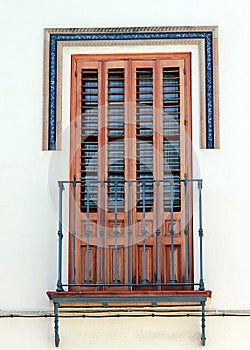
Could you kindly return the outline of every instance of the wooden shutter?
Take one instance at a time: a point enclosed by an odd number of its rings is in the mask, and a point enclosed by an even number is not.
[[[185,267],[184,237],[182,225],[183,198],[184,194],[183,186],[179,180],[191,175],[190,156],[191,152],[186,143],[186,132],[191,137],[190,128],[191,122],[187,125],[186,121],[190,119],[190,108],[184,105],[190,102],[190,80],[185,78],[185,66],[188,54],[180,54],[173,58],[168,54],[155,57],[151,55],[121,56],[104,55],[96,57],[84,56],[76,57],[72,65],[76,78],[72,80],[72,120],[80,114],[80,122],[72,123],[71,141],[72,157],[71,176],[83,181],[77,194],[80,208],[77,219],[78,241],[76,251],[76,278],[78,283],[100,283],[100,259],[102,259],[104,283],[128,284],[129,274],[127,224],[128,180],[138,180],[132,186],[132,224],[134,228],[132,240],[132,271],[133,283],[156,283],[156,209],[160,212],[161,246],[161,283],[170,283],[172,270],[171,266],[170,207],[171,198],[170,182],[174,182],[173,200],[175,225],[174,244],[175,263],[174,272],[176,281],[183,282],[185,275]],[[102,212],[104,229],[103,245],[105,249],[100,253],[100,206],[106,209]],[[160,184],[160,208],[156,208],[156,180],[166,180]],[[100,185],[95,180],[105,180],[102,199]],[[190,254],[190,278],[192,275],[192,254]],[[86,229],[87,218],[91,222]],[[88,180],[88,190],[86,184],[84,180]],[[190,248],[193,241],[190,236]]]
[[[98,81],[98,68],[93,69],[83,68],[81,71],[81,144],[81,160],[80,164],[81,172],[81,179],[88,180],[93,180],[89,187],[90,191],[89,192],[90,212],[97,212],[97,183],[93,182],[98,180],[98,102],[99,104],[98,95],[99,86]],[[80,206],[82,211],[86,213],[87,203],[87,186],[84,182],[81,186],[81,201]]]

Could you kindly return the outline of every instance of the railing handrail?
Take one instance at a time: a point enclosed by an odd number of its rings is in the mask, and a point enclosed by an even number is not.
[[[167,180],[167,179],[158,180],[154,179],[126,179],[122,179],[102,180],[89,179],[83,180],[58,180],[58,184],[79,184],[89,182],[93,182],[101,184],[104,183],[111,183],[116,182],[120,183],[122,182],[127,183],[131,182],[132,183],[136,183],[141,182],[141,183],[145,182],[158,183],[170,183],[174,181],[177,182],[184,182],[182,183],[189,182],[193,182],[202,183],[203,181],[202,179],[198,178],[191,179],[187,178],[183,179],[179,179],[174,177]]]
[[[132,287],[137,286],[181,286],[198,286],[200,290],[204,290],[203,269],[203,241],[202,212],[202,179],[196,178],[189,179],[173,178],[168,179],[137,179],[127,180],[123,179],[101,180],[90,179],[78,180],[59,180],[59,211],[58,234],[58,273],[57,290],[62,291],[64,286],[90,286],[94,287],[103,286],[128,286]],[[89,240],[89,209],[86,211],[87,225],[87,230],[85,233],[87,238],[86,245],[85,283],[78,283],[75,279],[75,253],[76,225],[75,219],[76,211],[76,190],[77,184],[87,184],[92,183],[98,184],[101,197],[104,195],[104,184],[115,183],[115,196],[111,201],[118,201],[117,194],[118,183],[128,183],[127,203],[129,209],[127,213],[128,217],[128,226],[126,230],[128,237],[128,242],[131,242],[132,230],[131,221],[132,213],[131,209],[132,199],[132,183],[142,184],[142,228],[141,233],[143,238],[142,242],[143,248],[143,267],[142,280],[139,284],[132,281],[132,249],[128,250],[128,257],[129,261],[128,268],[128,283],[124,282],[118,283],[118,257],[117,224],[118,206],[115,202],[114,219],[114,240],[115,244],[114,253],[114,283],[109,283],[103,281],[103,239],[104,235],[103,218],[103,207],[100,208],[100,232],[98,232],[100,239],[100,282],[96,281],[92,283],[89,278],[89,249],[90,245]],[[170,193],[168,195],[170,199],[170,242],[171,250],[170,257],[171,263],[170,282],[165,283],[161,279],[161,268],[160,237],[161,231],[159,223],[159,214],[157,211],[160,206],[159,201],[159,190],[160,184],[166,184],[170,185]],[[175,279],[175,243],[174,239],[175,235],[174,208],[174,187],[178,183],[184,183],[184,195],[185,209],[184,213],[185,219],[184,235],[185,239],[185,282],[177,282]],[[152,282],[146,281],[146,210],[145,197],[146,193],[145,188],[148,183],[152,184],[156,184],[156,201],[154,205],[156,208],[156,229],[154,233],[156,234],[156,250],[157,254],[156,267],[156,282]],[[189,267],[189,228],[188,224],[189,216],[189,183],[197,183],[198,197],[198,226],[199,248],[199,282],[191,281],[189,277],[190,272]],[[71,246],[73,250],[71,253],[71,270],[72,278],[71,283],[62,283],[63,251],[63,192],[66,184],[72,185],[73,192],[71,228],[69,231],[71,234]],[[87,188],[87,207],[89,208],[89,190]]]

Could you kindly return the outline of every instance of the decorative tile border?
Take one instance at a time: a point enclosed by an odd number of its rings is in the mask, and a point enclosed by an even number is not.
[[[61,148],[61,138],[62,126],[61,122],[62,90],[62,75],[63,47],[98,46],[134,45],[134,46],[143,45],[195,45],[199,47],[200,74],[200,120],[201,148],[213,149],[214,148],[219,148],[219,115],[218,92],[218,38],[217,34],[218,28],[214,27],[156,27],[134,28],[70,29],[45,29],[44,58],[44,112],[43,135],[43,150],[57,150]]]

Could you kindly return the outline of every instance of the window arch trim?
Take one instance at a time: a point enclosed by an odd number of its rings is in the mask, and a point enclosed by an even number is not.
[[[45,29],[44,34],[45,41],[44,46],[44,106],[43,129],[43,150],[61,150],[62,117],[61,113],[62,97],[62,74],[63,52],[64,47],[72,47],[99,45],[154,45],[158,44],[165,45],[194,45],[199,47],[200,76],[200,147],[207,149],[219,148],[219,132],[218,77],[218,29],[215,25],[210,27],[156,27],[134,28],[116,28],[62,29],[58,28],[52,29]]]

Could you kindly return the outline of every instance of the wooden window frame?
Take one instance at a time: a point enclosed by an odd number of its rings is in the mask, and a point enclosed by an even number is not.
[[[79,164],[75,166],[79,157],[79,146],[81,142],[79,135],[75,138],[74,126],[80,123],[78,119],[81,113],[80,111],[81,85],[75,82],[80,73],[81,68],[77,64],[83,60],[85,69],[100,69],[107,73],[109,68],[117,67],[117,62],[121,61],[121,66],[126,68],[127,79],[131,82],[131,72],[136,72],[136,68],[141,67],[154,67],[154,73],[157,69],[160,78],[160,72],[163,72],[163,67],[168,66],[174,66],[176,61],[176,66],[180,66],[183,72],[182,75],[186,80],[181,83],[183,91],[187,90],[182,97],[182,110],[180,113],[182,116],[182,126],[188,133],[191,139],[192,130],[191,115],[191,55],[188,53],[170,53],[154,55],[156,54],[114,55],[72,55],[72,67],[71,74],[72,78],[71,85],[71,124],[73,127],[71,129],[71,158],[70,178],[81,179]],[[182,149],[184,149],[183,157],[185,160],[185,172],[182,168],[180,178],[192,178],[192,153],[190,148],[191,142],[187,147],[184,143]],[[101,121],[99,135],[100,149],[105,148],[108,143],[107,136],[105,136],[108,123],[107,118],[107,114],[105,111],[104,125]],[[103,155],[99,150],[99,165],[102,169],[98,169],[99,176],[99,180],[108,180],[102,175],[107,173],[107,151],[105,150]],[[135,82],[125,85],[125,92],[131,102],[135,102],[132,97],[136,95]],[[160,91],[155,77],[154,76],[155,88],[155,106],[159,108],[162,102],[162,96],[163,90]],[[105,95],[107,97],[107,85],[98,79],[100,88],[105,92],[102,93],[98,92],[101,104],[106,105]],[[154,155],[154,172],[156,175],[156,179],[161,179],[163,172],[162,165],[156,162],[157,157]],[[193,280],[193,266],[192,243],[192,238],[190,235],[190,254],[189,258],[190,280]],[[134,179],[136,173],[135,164],[130,167],[126,166],[125,168],[134,170],[128,170],[124,178],[129,180]],[[136,276],[140,274],[138,261],[140,260],[140,247],[137,252],[133,253],[137,262],[135,262]],[[153,145],[157,151],[161,152],[163,158],[163,150],[158,138],[153,141]],[[142,221],[141,215],[136,211],[133,216]],[[189,211],[192,212],[192,198],[189,203]],[[131,135],[132,138],[136,139],[135,128]],[[132,147],[132,154],[131,159],[134,158],[135,151]],[[79,271],[76,278],[81,279],[81,274]],[[126,220],[124,214],[120,214],[120,220],[122,220],[122,215],[124,215],[124,223]],[[190,232],[192,232],[192,219],[190,222]],[[128,119],[131,125],[136,121]],[[129,84],[133,88],[130,92],[128,88]],[[131,149],[127,151],[127,158],[131,151]],[[156,124],[153,130],[157,130]],[[164,271],[166,276],[169,272]],[[125,63],[131,61],[129,65]],[[102,81],[107,81],[107,77]],[[71,265],[71,257],[69,261]],[[164,253],[167,257],[167,252]],[[187,137],[181,136],[185,139]],[[151,245],[153,247],[153,240]],[[154,118],[153,122],[156,123]]]

